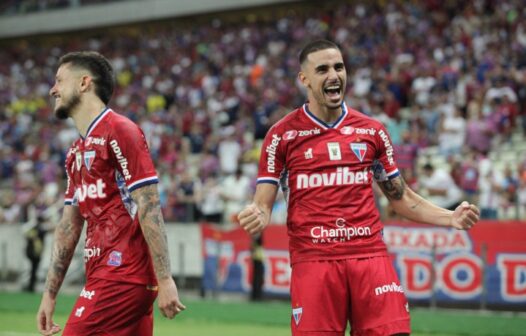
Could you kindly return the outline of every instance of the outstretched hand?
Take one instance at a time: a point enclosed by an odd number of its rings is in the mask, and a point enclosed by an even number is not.
[[[462,230],[468,230],[472,228],[480,218],[480,212],[478,208],[474,205],[464,201],[456,208],[452,215],[451,220],[451,226],[457,229]]]
[[[268,225],[269,219],[265,212],[259,209],[255,204],[249,205],[243,210],[238,214],[238,218],[240,226],[251,235],[255,235],[261,233],[265,228]]]

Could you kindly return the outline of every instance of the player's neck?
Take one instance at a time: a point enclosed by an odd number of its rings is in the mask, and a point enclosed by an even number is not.
[[[321,106],[317,104],[310,103],[308,104],[309,110],[309,111],[322,121],[328,124],[331,124],[335,122],[339,119],[342,114],[342,107],[334,108],[336,109],[331,109],[325,106]]]
[[[103,110],[106,106],[100,101],[92,101],[90,102],[82,102],[71,116],[78,131],[82,137],[85,137],[89,127],[93,121]]]

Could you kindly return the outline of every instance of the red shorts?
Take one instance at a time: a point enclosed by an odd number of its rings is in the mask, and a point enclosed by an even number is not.
[[[390,335],[400,333],[410,333],[410,319],[407,301],[390,258],[386,257],[377,257],[328,261],[301,262],[293,265],[291,283],[291,297],[292,313],[291,322],[292,336],[329,336],[344,335],[348,320],[351,326],[351,335]]]
[[[63,336],[73,335],[78,336],[90,335],[119,336],[140,335],[151,336],[153,332],[153,311],[152,307],[157,295],[156,289],[148,289],[146,285],[116,282],[99,279],[93,279],[88,282],[81,292],[80,296],[75,304],[64,329]]]

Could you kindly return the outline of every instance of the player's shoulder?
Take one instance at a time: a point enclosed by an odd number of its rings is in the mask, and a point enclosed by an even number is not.
[[[109,132],[114,136],[123,137],[134,135],[139,131],[139,126],[135,122],[131,120],[127,117],[118,113],[111,109],[106,119],[106,127]]]
[[[115,127],[134,127],[134,128],[138,127],[136,123],[129,119],[129,118],[110,109],[107,119],[107,122],[110,126]]]

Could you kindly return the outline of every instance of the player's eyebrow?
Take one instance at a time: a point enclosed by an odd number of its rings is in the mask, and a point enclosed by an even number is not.
[[[325,71],[330,67],[326,64],[322,64],[320,65],[319,65],[315,67],[315,71]]]

